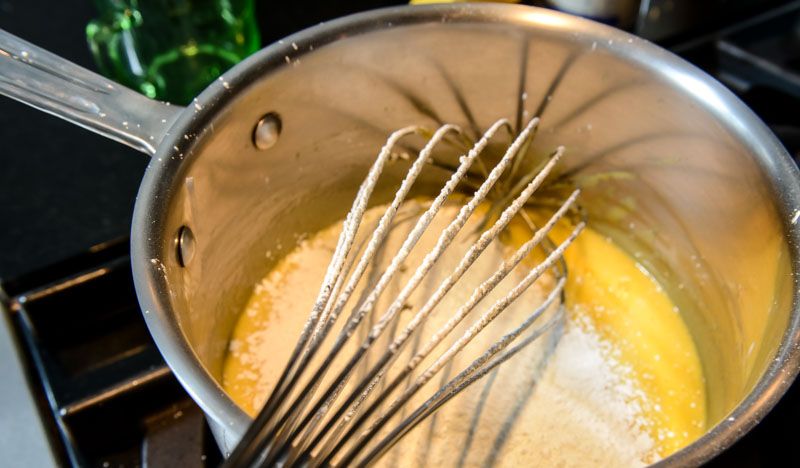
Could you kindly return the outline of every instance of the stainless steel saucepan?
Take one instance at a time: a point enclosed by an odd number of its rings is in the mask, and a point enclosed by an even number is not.
[[[465,4],[391,8],[355,15],[308,29],[269,46],[227,72],[184,109],[153,101],[0,31],[0,89],[2,93],[141,150],[152,157],[137,197],[131,236],[132,264],[138,297],[150,331],[173,372],[206,413],[223,451],[229,451],[251,421],[218,385],[230,332],[253,286],[301,234],[314,231],[343,215],[365,171],[389,131],[409,124],[456,123],[470,129],[481,129],[502,116],[518,121],[538,112],[543,120],[532,151],[544,151],[562,143],[569,149],[562,170],[585,180],[584,201],[594,227],[611,236],[659,277],[682,311],[698,348],[707,382],[709,431],[701,439],[661,462],[666,465],[696,465],[723,451],[764,416],[791,384],[800,363],[800,311],[796,277],[800,270],[800,174],[784,149],[762,122],[723,86],[674,55],[626,33],[582,19],[531,7]]]

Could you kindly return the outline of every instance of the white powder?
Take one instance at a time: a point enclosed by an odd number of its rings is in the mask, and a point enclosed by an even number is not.
[[[448,403],[432,418],[421,424],[380,460],[382,466],[636,466],[655,461],[655,445],[648,434],[648,423],[641,410],[647,396],[635,385],[631,370],[617,362],[613,345],[600,339],[589,321],[569,320],[564,329],[546,335]],[[255,288],[254,296],[230,345],[230,359],[239,364],[234,376],[226,370],[225,387],[243,407],[253,414],[264,402],[289,357],[314,300],[341,227],[332,227],[301,243]],[[545,277],[491,324],[447,371],[451,378],[504,332],[514,327],[538,305],[553,279]],[[508,249],[493,244],[437,308],[420,339],[424,342],[470,295],[474,287],[493,272]],[[401,314],[398,327],[402,327],[442,279],[457,263],[472,237],[460,236],[408,302],[414,311]],[[406,263],[400,279],[408,279],[458,208],[450,204],[439,214]],[[397,217],[400,221],[387,241],[387,249],[377,261],[385,267],[411,227],[415,216],[423,207],[420,202],[407,203]],[[495,293],[483,301],[454,333],[459,334],[526,272],[513,272]],[[393,281],[376,309],[381,314],[405,282]],[[432,394],[443,380],[438,375],[422,391],[417,404]],[[375,221],[383,210],[369,210],[365,217],[366,227]],[[397,363],[405,363],[415,343],[411,342]],[[348,351],[355,349],[363,335],[357,334],[348,345]],[[359,288],[341,320],[343,322],[361,292]],[[479,216],[462,230],[473,233]],[[381,269],[364,274],[374,281]],[[375,344],[376,349],[385,349],[386,341]],[[418,371],[431,362],[429,358]]]

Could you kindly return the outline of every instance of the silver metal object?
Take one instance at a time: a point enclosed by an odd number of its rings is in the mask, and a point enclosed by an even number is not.
[[[176,254],[179,265],[186,266],[190,263],[195,253],[195,241],[194,236],[191,230],[188,226],[182,226],[179,230],[176,239]]]
[[[452,121],[473,138],[503,116],[518,130],[529,117],[540,117],[539,129],[529,151],[541,154],[562,143],[570,151],[555,175],[579,181],[590,225],[616,241],[657,277],[680,308],[696,344],[707,382],[709,431],[699,440],[661,461],[661,465],[698,465],[724,450],[760,420],[792,383],[800,362],[800,298],[794,280],[800,269],[800,174],[776,138],[746,106],[716,81],[672,54],[624,32],[556,12],[520,6],[457,4],[394,8],[355,15],[306,30],[267,47],[224,74],[230,89],[216,81],[187,109],[158,104],[5,34],[0,37],[0,91],[154,154],[140,187],[132,229],[132,264],[138,297],[154,339],[176,376],[205,411],[224,453],[231,450],[252,421],[218,385],[230,333],[251,289],[302,234],[315,231],[343,217],[386,134],[411,123],[434,127]],[[262,154],[252,143],[253,125],[267,112],[278,112],[285,127],[276,145]],[[182,224],[192,226],[197,250],[189,266],[180,268],[174,254],[174,235]],[[440,180],[423,173],[409,196],[431,193]],[[75,110],[71,95],[95,104],[112,124],[99,125],[99,112]],[[379,184],[372,197],[388,202],[393,191]],[[456,157],[444,149],[435,157],[442,162]],[[22,50],[46,60],[21,60]],[[94,92],[110,85],[120,94]],[[140,120],[140,127],[122,124]]]
[[[259,120],[254,130],[253,136],[253,140],[256,147],[261,150],[265,150],[270,148],[276,144],[281,130],[281,122],[276,113],[269,113]]]
[[[375,460],[411,429],[447,401],[523,347],[518,345],[504,352],[516,339],[529,345],[530,341],[521,338],[554,304],[559,304],[567,270],[560,263],[564,251],[586,225],[579,220],[570,235],[489,308],[459,337],[453,331],[499,283],[545,240],[554,226],[571,210],[575,211],[578,188],[560,204],[551,218],[474,290],[470,298],[406,361],[393,369],[402,369],[384,390],[375,387],[389,372],[412,335],[420,331],[439,303],[519,212],[551,173],[565,151],[560,146],[501,213],[496,221],[476,239],[453,271],[443,279],[435,291],[418,309],[409,308],[413,315],[399,332],[392,334],[386,347],[376,342],[403,310],[408,310],[411,294],[424,280],[481,203],[516,159],[524,158],[539,119],[530,120],[441,235],[387,309],[373,323],[363,318],[376,312],[376,304],[433,219],[499,130],[512,128],[507,118],[494,123],[459,160],[459,165],[405,239],[373,288],[355,308],[331,346],[324,346],[325,340],[387,237],[393,219],[436,148],[449,133],[464,134],[457,125],[440,126],[417,156],[359,258],[352,248],[370,197],[391,155],[403,137],[423,129],[411,126],[394,132],[382,148],[345,219],[343,229],[313,309],[281,377],[262,410],[229,459],[230,466],[272,465],[293,466],[324,465],[336,460],[336,465],[365,465]],[[479,356],[466,355],[472,363],[430,395],[421,406],[412,405],[411,399],[460,352],[485,328],[549,269],[556,280],[540,304],[530,304],[535,311],[514,329],[488,335],[495,341]],[[393,401],[392,393],[450,335],[458,337]],[[395,426],[385,438],[373,440],[401,408],[412,414]],[[323,376],[334,370],[333,363],[341,355],[350,356],[335,378],[319,392]],[[535,339],[564,316],[560,305],[551,318],[531,332]],[[359,329],[367,332],[365,340],[349,355],[343,348]],[[357,365],[376,361],[364,375],[351,381]],[[325,357],[319,367],[311,364],[315,356]],[[347,390],[348,381],[355,387]]]
[[[145,100],[136,92],[68,62],[53,54],[30,44],[0,29],[0,93],[62,118],[151,155],[155,153],[158,146],[181,109],[158,102]]]

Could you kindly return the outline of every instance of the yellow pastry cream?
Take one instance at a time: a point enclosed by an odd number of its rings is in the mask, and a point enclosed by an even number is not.
[[[587,227],[566,251],[565,258],[569,273],[565,289],[566,319],[563,328],[546,335],[446,404],[432,417],[419,425],[377,462],[379,466],[641,466],[659,460],[698,438],[705,430],[705,386],[700,361],[688,330],[679,311],[652,276],[608,238]],[[282,259],[256,287],[233,332],[223,371],[223,387],[249,415],[256,415],[282,371],[314,301],[341,229],[341,222],[312,235]],[[492,273],[503,258],[532,236],[529,227],[517,219],[509,226],[499,242],[493,242],[437,308],[407,353],[417,347],[469,298],[473,288]],[[411,402],[421,403],[447,378],[451,378],[504,332],[510,330],[532,312],[531,304],[540,304],[555,281],[546,275],[531,287],[469,345],[474,348],[426,386],[428,393]],[[386,331],[396,333],[459,260],[479,229],[482,210],[475,214],[409,301],[409,310],[397,317],[398,325]],[[389,286],[375,311],[382,313],[462,205],[453,201],[445,205],[412,252],[395,283]],[[429,201],[412,199],[401,208],[385,247],[375,260],[385,267]],[[465,328],[509,289],[499,287],[495,295],[486,298],[464,322]],[[502,284],[518,282],[534,262],[522,262]],[[377,207],[366,212],[363,223],[368,226],[379,218],[385,207]],[[559,225],[552,236],[558,242],[568,234],[569,226]],[[365,283],[383,270],[378,267],[365,273]],[[358,346],[363,336],[356,334],[348,345]],[[396,362],[407,362],[409,354],[403,354]],[[356,290],[354,303],[364,289]]]

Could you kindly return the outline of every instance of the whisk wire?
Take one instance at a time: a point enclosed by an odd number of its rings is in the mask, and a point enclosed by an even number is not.
[[[379,153],[359,189],[350,211],[344,221],[342,233],[337,241],[337,245],[310,315],[302,330],[297,343],[288,362],[273,391],[251,426],[258,429],[247,432],[228,459],[228,464],[235,465],[244,460],[255,460],[260,458],[257,452],[261,445],[256,442],[266,440],[266,434],[270,429],[267,423],[275,410],[275,406],[281,402],[280,396],[286,388],[286,383],[297,368],[294,364],[307,343],[323,309],[328,301],[333,284],[335,284],[337,272],[340,268],[353,241],[355,232],[347,228],[355,222],[359,223],[366,208],[368,199],[377,184],[379,176],[391,155],[392,149],[400,139],[419,130],[418,126],[408,126],[391,134]]]
[[[332,349],[314,375],[309,379],[309,383],[290,407],[292,413],[299,414],[298,404],[305,408],[305,398],[313,393],[312,386],[320,382],[328,368],[340,350],[353,333],[365,315],[371,311],[380,295],[399,269],[401,265],[432,220],[439,209],[456,188],[460,180],[497,130],[502,127],[510,125],[507,120],[503,119],[496,123],[461,161],[458,171],[448,180],[445,186],[426,212],[422,215],[385,271],[362,305],[355,310],[339,335]],[[457,219],[462,226],[475,207],[470,206],[470,211],[464,210]],[[501,170],[484,185],[481,195],[485,197],[485,193],[497,179]],[[309,412],[310,417],[323,406],[324,401],[320,400],[313,411]],[[283,416],[276,425],[286,428],[287,417]],[[383,322],[379,321],[379,326],[383,329],[388,321],[385,314]],[[404,300],[395,303],[392,313],[396,313],[398,303],[401,308]],[[302,421],[301,428],[308,423],[309,416]],[[346,369],[348,376],[353,366],[348,365]],[[297,435],[297,431],[293,430],[289,432],[293,437]],[[368,335],[369,340],[374,341],[375,337]],[[421,276],[417,279],[417,283],[421,280]],[[341,382],[340,378],[333,382]],[[330,387],[327,393],[331,393]]]
[[[426,165],[432,161],[433,149],[451,133],[462,135],[461,128],[447,123],[432,133],[417,126],[404,127],[390,135],[368,172],[346,218],[314,305],[281,376],[254,422],[228,460],[227,466],[323,466],[355,463],[361,466],[377,458],[420,422],[461,391],[550,329],[562,312],[566,272],[562,254],[586,225],[582,220],[558,246],[553,246],[548,237],[556,224],[570,212],[575,213],[579,189],[572,192],[539,229],[491,274],[423,344],[416,343],[408,361],[392,372],[390,384],[383,380],[412,336],[421,336],[422,325],[488,246],[505,230],[552,172],[565,152],[559,146],[536,172],[513,185],[514,190],[501,200],[505,209],[471,245],[455,267],[397,333],[397,321],[410,298],[493,188],[510,184],[506,171],[516,172],[522,155],[529,150],[539,119],[533,117],[517,135],[496,164],[451,221],[376,321],[367,324],[368,333],[354,350],[344,353],[345,346],[367,315],[371,317],[381,298],[445,202],[449,199],[495,134],[502,128],[512,129],[508,119],[497,120],[459,161],[459,165],[424,212],[419,217],[377,280],[357,302],[325,354],[315,359],[335,325],[388,236],[397,213]],[[557,280],[543,301],[517,327],[492,343],[480,356],[448,382],[445,374],[433,394],[406,417],[406,405],[445,367],[449,368],[458,354],[550,268]],[[373,229],[368,242],[352,249],[374,189],[399,140],[413,133],[431,136],[409,168],[391,202]],[[503,297],[497,300],[414,379],[411,375],[497,285],[540,245],[547,256],[528,270]],[[393,322],[387,346],[374,363],[365,357]],[[518,339],[561,297],[561,301],[550,319],[522,340]],[[354,372],[363,362],[364,370],[359,381],[344,391]],[[334,363],[342,362],[332,379],[326,378]],[[400,424],[386,432],[386,424],[400,417]],[[404,380],[408,385],[392,400]],[[494,206],[487,212],[485,220],[493,215]]]
[[[528,186],[506,209],[491,228],[485,231],[476,242],[472,244],[452,273],[443,280],[434,293],[389,345],[383,355],[340,407],[310,445],[314,447],[331,428],[335,421],[342,417],[348,405],[354,405],[349,412],[354,413],[366,397],[369,391],[361,392],[368,387],[371,391],[376,381],[382,378],[385,369],[399,353],[411,335],[417,328],[432,312],[438,304],[491,242],[503,231],[511,220],[520,210],[557,162],[563,153],[563,148],[559,148],[553,155],[540,176],[529,182]],[[534,242],[527,246],[529,251],[516,255],[510,268],[498,270],[494,283],[482,285],[468,302],[462,313],[458,313],[447,323],[452,327],[445,332],[440,332],[435,336],[440,342],[474,306],[494,288],[499,282],[551,230],[557,220],[561,218],[573,204],[578,194],[574,193],[541,231],[534,236]],[[425,348],[423,358],[432,349]],[[397,379],[401,381],[405,374],[401,374]],[[349,417],[339,423],[344,425]]]
[[[434,248],[429,252],[388,309],[372,328],[367,338],[326,391],[301,425],[304,426],[319,411],[326,412],[345,384],[355,366],[370,348],[371,344],[376,341],[391,321],[403,308],[407,300],[413,292],[447,248],[475,210],[483,200],[517,154],[520,147],[524,144],[533,128],[539,123],[535,118],[526,127],[508,149],[503,157],[468,203],[463,206],[456,217],[440,235]],[[442,203],[436,203],[420,218],[426,221],[413,236],[413,242],[407,242],[400,248],[383,277],[376,286],[359,312],[360,317],[371,311],[390,279],[405,259],[444,201],[452,192],[453,188],[445,187],[436,200]],[[342,346],[335,346],[329,356],[333,360]],[[357,324],[345,331],[348,339]],[[311,380],[317,382],[323,377],[319,372]],[[290,440],[299,435],[297,431],[292,431]],[[481,149],[489,139],[482,139]],[[475,156],[481,151],[476,151]]]
[[[390,225],[396,214],[399,207],[405,199],[413,184],[428,160],[436,144],[441,141],[448,132],[460,132],[459,127],[452,125],[444,125],[435,132],[428,143],[422,150],[405,177],[390,206],[381,218],[374,232],[366,249],[360,259],[344,290],[339,295],[336,287],[330,299],[338,297],[336,305],[329,299],[318,320],[308,346],[304,349],[303,353],[295,367],[302,370],[314,356],[349,298],[377,250],[380,246],[388,233]],[[286,413],[290,418],[286,421],[281,420],[277,423],[282,426],[282,432],[286,433],[287,428],[293,427],[296,419],[307,402],[307,398],[295,403],[290,407],[290,411]],[[289,383],[287,388],[293,388],[301,376],[299,372]],[[347,272],[339,271],[337,286],[344,281]],[[285,401],[289,401],[290,392],[286,392],[281,398]],[[357,231],[360,225],[351,225],[353,236]],[[317,382],[312,381],[315,386],[306,394],[311,395],[316,389]],[[278,437],[273,442],[279,443],[282,439]]]
[[[505,169],[517,154],[518,149],[539,120],[532,120],[523,132],[509,148],[504,156],[472,198],[461,210],[440,236],[435,247],[430,251],[395,300],[372,328],[365,341],[329,386],[298,427],[287,432],[288,437],[282,438],[281,442],[295,439],[318,411],[325,411],[347,381],[351,372],[392,319],[403,307],[407,299],[432,267],[500,177]],[[454,191],[461,177],[487,144],[491,133],[475,145],[468,155],[464,157],[458,171],[449,180],[429,208],[419,219],[416,225],[391,261],[388,267],[357,312],[347,323],[320,367],[310,379],[310,384],[300,393],[304,397],[313,393],[309,387],[321,381],[330,366],[365,315],[371,312],[383,292],[443,204]],[[305,405],[306,401],[300,400],[299,409],[296,402],[289,407],[296,415]],[[286,443],[281,443],[274,452],[276,456],[287,449]],[[277,423],[284,427],[286,416]],[[507,125],[506,121],[498,121],[499,125]]]
[[[558,313],[549,318],[543,325],[534,330],[532,334],[493,360],[488,360],[511,341],[503,339],[503,343],[496,343],[467,368],[452,379],[401,422],[393,430],[377,443],[373,449],[355,465],[361,467],[368,466],[371,461],[375,460],[392,447],[406,434],[460,392],[483,377],[494,369],[530,344],[563,320],[563,313]],[[564,278],[562,278],[548,297],[537,310],[521,325],[510,334],[516,337],[529,327],[540,315],[538,311],[543,310],[551,306],[556,296],[563,293]],[[367,438],[363,438],[358,442],[364,445],[354,449],[352,457],[357,456],[366,446]],[[349,456],[342,460],[342,464],[349,464]]]
[[[583,229],[584,224],[580,223],[566,239],[539,264],[532,268],[528,274],[502,298],[489,309],[454,343],[409,386],[370,427],[364,434],[369,434],[379,429],[383,424],[390,417],[433,377],[482,330],[524,292],[548,269],[561,258],[563,252]],[[495,286],[524,258],[528,256],[535,246],[541,241],[541,237],[535,236],[518,249],[509,261],[505,261],[493,276],[476,288],[470,300],[455,313],[452,318],[435,333],[430,340],[409,362],[400,374],[375,401],[380,402],[386,399],[406,375],[413,371],[442,340],[472,309],[485,295],[484,291]],[[366,420],[369,415],[378,407],[374,402],[372,407],[360,415],[359,419],[343,437],[335,450],[339,450],[344,444]],[[540,229],[537,234],[552,229],[553,222]],[[573,200],[580,193],[576,190],[571,197]],[[544,310],[539,307],[540,313],[535,315],[537,319]]]

